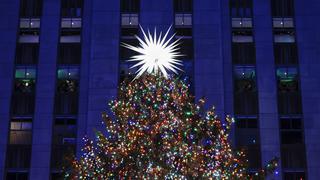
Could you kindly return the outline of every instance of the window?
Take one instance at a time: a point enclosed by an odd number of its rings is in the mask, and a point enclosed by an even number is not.
[[[274,33],[274,42],[277,43],[294,43],[295,41],[295,34],[293,30],[275,30]]]
[[[284,172],[284,179],[287,180],[306,180],[305,173],[306,172]]]
[[[31,43],[19,43],[17,44],[16,53],[16,58],[15,63],[18,64],[36,64],[38,60],[39,48],[39,44]]]
[[[26,172],[8,172],[6,176],[6,179],[9,180],[28,180],[28,173]]]
[[[244,67],[240,66],[236,66],[234,70],[234,104],[234,108],[235,114],[240,115],[254,115],[258,113],[258,101],[256,83],[256,76],[255,69],[254,67],[246,66]]]
[[[20,0],[20,16],[23,17],[39,17],[41,16],[42,6],[42,0]]]
[[[120,59],[123,60],[127,60],[131,58],[132,56],[137,55],[138,55],[138,53],[127,48],[123,47],[123,45],[120,45]],[[121,44],[122,43],[128,44],[134,46],[139,46],[139,43],[137,39],[122,39],[122,40]]]
[[[133,68],[129,68],[131,67],[135,64],[131,62],[123,62],[121,63],[120,64],[120,79],[119,81],[120,83],[124,81],[125,80],[129,80],[131,81],[135,77],[135,73],[138,69],[138,67]]]
[[[230,0],[230,4],[231,14],[232,17],[252,17],[253,7],[252,0]]]
[[[297,68],[277,68],[278,88],[278,109],[279,113],[283,115],[296,114],[301,114],[302,112],[301,101],[301,97],[299,89],[298,78]]]
[[[59,54],[58,63],[61,64],[80,64],[81,58],[81,44],[79,43],[60,43],[59,46]]]
[[[238,117],[240,118],[236,118],[236,127],[235,132],[236,136],[236,146],[239,148],[245,148],[247,152],[249,163],[249,167],[252,168],[257,168],[261,166],[261,162],[260,155],[261,157],[260,148],[260,141],[258,125],[258,121],[256,118],[250,117]]]
[[[294,26],[293,18],[273,18],[273,28],[293,28]]]
[[[70,155],[74,154],[76,146],[76,136],[77,132],[76,123],[76,119],[72,118],[57,118],[54,125],[53,132],[53,141],[52,152],[56,152],[52,154],[52,158],[51,163],[53,168],[59,169],[61,168],[66,155]]]
[[[252,28],[253,24],[252,23],[252,18],[232,18],[232,28]]]
[[[271,0],[272,12],[272,16],[275,17],[292,17],[294,13],[294,0]]]
[[[62,7],[61,9],[62,17],[81,17],[82,13],[82,10],[83,4],[82,0],[62,0],[61,3]]]
[[[123,12],[138,13],[140,10],[140,0],[121,0],[121,12]]]
[[[298,62],[297,48],[295,43],[278,43],[274,44],[274,49],[275,63],[278,65],[286,65],[297,64]]]
[[[60,36],[60,43],[77,43],[81,42],[81,34],[80,29],[62,29]]]
[[[11,108],[13,116],[14,115],[29,115],[33,114],[34,110],[34,103],[35,81],[36,71],[34,67],[17,67],[15,71],[14,94],[13,92],[12,99]]]
[[[139,21],[138,14],[121,14],[121,25],[124,26],[134,26],[132,27],[136,26],[136,28],[139,24]]]
[[[25,29],[31,29],[40,28],[40,18],[20,18],[20,28]]]
[[[305,150],[304,145],[300,144],[293,144],[287,145],[287,144],[285,145],[281,145],[281,157],[282,167],[286,169],[304,169],[306,166],[306,161]]]
[[[81,28],[82,24],[82,19],[80,18],[62,18],[61,21],[61,28]]]
[[[178,50],[183,56],[182,55],[181,59],[189,60],[192,60],[194,58],[194,54],[193,39],[191,38],[182,38],[184,39],[180,39],[180,49]]]
[[[17,120],[15,119],[10,122],[10,138],[9,143],[12,144],[30,144],[31,146],[32,140],[32,124],[31,119],[27,119]]]
[[[193,5],[192,0],[174,0],[174,11],[177,12],[190,12],[188,13],[192,12],[192,9]]]
[[[175,26],[178,27],[183,26],[181,27],[188,26],[186,27],[191,26],[192,26],[192,14],[175,14]]]
[[[133,36],[138,35],[139,29],[135,27],[135,28],[126,27],[122,27],[121,30],[121,36],[125,38],[127,37],[130,38],[135,37]]]
[[[20,29],[18,42],[21,43],[39,43],[39,29]]]
[[[191,39],[192,35],[192,28],[178,27],[175,28],[176,36],[177,37],[181,38],[190,37]]]
[[[252,31],[248,30],[234,30],[232,33],[232,42],[237,43],[249,43],[253,42],[253,35]]]
[[[303,133],[302,122],[300,118],[281,118],[280,120],[281,138],[281,143],[284,144],[302,144],[303,142]]]
[[[58,80],[57,81],[57,91],[55,99],[55,113],[59,115],[73,115],[77,114],[78,110],[78,90],[79,68],[77,67],[59,67],[57,71]]]
[[[30,167],[31,157],[31,145],[17,145],[13,144],[15,145],[8,145],[7,149],[6,162],[6,167],[9,168],[28,168]]]
[[[232,46],[232,59],[234,64],[255,64],[255,48],[254,43],[233,43]]]

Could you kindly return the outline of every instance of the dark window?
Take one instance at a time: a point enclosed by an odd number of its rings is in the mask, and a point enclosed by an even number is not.
[[[81,44],[79,43],[60,43],[59,46],[59,56],[58,63],[61,64],[79,64],[81,60]]]
[[[303,132],[301,119],[280,118],[281,139],[281,143],[284,144],[303,144]]]
[[[62,17],[81,17],[82,12],[83,2],[82,0],[62,0],[61,3],[62,7],[61,9]]]
[[[76,120],[72,118],[56,118],[55,123],[53,131],[53,140],[52,153],[53,151],[51,163],[53,168],[61,168],[64,162],[65,158],[66,155],[70,155],[74,154],[76,146],[76,135],[77,131],[76,126]]]
[[[37,17],[41,16],[42,6],[42,0],[20,0],[20,16],[23,17]]]
[[[31,145],[8,145],[7,151],[6,162],[6,167],[9,168],[28,168],[30,167],[31,153]]]
[[[287,65],[296,64],[298,63],[297,50],[296,44],[292,43],[275,43],[274,45],[274,49],[275,63],[278,65]]]
[[[51,180],[61,180],[65,179],[63,174],[61,173],[52,173],[51,176]]]
[[[176,32],[176,36],[189,37],[193,36],[192,35],[192,28],[175,28]]]
[[[275,17],[290,17],[294,15],[294,0],[271,0],[272,12],[272,16]]]
[[[297,68],[279,68],[277,69],[278,93],[278,109],[279,113],[283,115],[294,114],[301,114],[302,112],[301,99],[301,95],[299,89],[298,75]]]
[[[137,13],[140,11],[140,0],[121,0],[121,12]]]
[[[16,59],[15,63],[18,64],[36,64],[38,60],[39,48],[39,44],[35,43],[19,43],[17,44],[16,55]]]
[[[255,64],[255,48],[254,43],[233,43],[232,46],[232,59],[234,64]]]
[[[31,145],[32,141],[32,124],[31,119],[24,119],[20,120],[12,120],[10,123],[10,131],[9,142],[10,144]]]
[[[193,3],[192,0],[174,0],[174,11],[177,12],[192,12]]]
[[[241,148],[245,148],[248,157],[249,163],[249,167],[252,168],[257,168],[261,166],[261,162],[260,155],[261,157],[260,148],[258,122],[259,121],[255,118],[237,118],[236,121],[236,129],[235,133],[236,141],[236,146],[241,149]]]
[[[134,68],[130,68],[135,64],[131,62],[122,62],[120,65],[120,76],[119,83],[123,82],[124,80],[128,80],[130,81],[134,79],[135,75],[135,73],[138,69],[138,67]]]
[[[192,60],[194,58],[194,54],[193,39],[191,38],[184,38],[180,40],[180,49],[178,50],[183,56],[182,55],[181,59]]]
[[[138,54],[138,53],[125,47],[123,47],[123,44],[127,44],[133,46],[139,46],[139,44],[138,40],[134,39],[123,39],[121,40],[120,51],[120,59],[123,60],[127,60],[131,58],[133,56]]]
[[[131,36],[132,37],[136,35],[138,35],[139,29],[137,28],[123,28],[122,26],[121,31],[121,36],[124,37],[128,36],[126,37],[130,36],[129,37]]]
[[[284,172],[284,180],[306,180],[305,176],[305,172]]]
[[[9,180],[28,180],[28,173],[24,172],[8,172],[6,176],[6,179]]]
[[[232,17],[252,17],[253,11],[253,7],[252,0],[230,0],[230,4],[231,14]]]
[[[78,94],[79,72],[79,68],[77,67],[59,67],[57,71],[58,80],[57,81],[57,91],[55,99],[55,113],[61,115],[66,115],[77,114],[78,110]]]
[[[241,67],[239,66],[234,69],[234,105],[235,114],[240,115],[254,115],[258,113],[258,101],[256,83],[256,79],[255,68],[253,67]]]
[[[304,145],[300,144],[291,144],[289,145],[281,145],[281,155],[282,167],[285,168],[290,168],[294,169],[296,168],[300,168],[302,169],[306,167],[306,161],[305,150]]]

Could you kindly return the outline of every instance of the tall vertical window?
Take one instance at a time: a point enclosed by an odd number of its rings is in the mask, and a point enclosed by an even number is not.
[[[29,17],[27,18],[36,17],[40,17],[42,13],[42,0],[20,0],[20,16],[23,17]]]
[[[51,167],[56,169],[60,169],[63,165],[65,156],[69,155],[73,155],[75,153],[76,143],[76,136],[77,132],[76,123],[76,119],[72,118],[57,118],[56,117],[55,122],[53,129],[53,134],[52,149],[53,155],[52,153]]]
[[[120,1],[121,11],[121,34],[122,38],[132,38],[133,36],[138,34],[139,28],[138,30],[139,21],[140,1],[141,0],[122,0]]]
[[[242,17],[240,18],[248,17],[252,17],[253,11],[253,4],[252,0],[230,0],[230,5],[231,17]]]
[[[35,87],[36,69],[32,67],[17,67],[15,71],[14,91],[12,97],[12,115],[32,115],[34,111],[34,107]]]
[[[285,115],[296,114],[300,114],[302,113],[301,100],[298,78],[298,72],[297,68],[291,67],[286,67],[282,68],[277,68],[278,93],[278,110],[280,114]]]
[[[289,17],[293,16],[294,12],[294,0],[271,0],[272,12],[272,16],[275,17]]]
[[[55,111],[56,115],[76,115],[78,111],[78,95],[79,73],[79,68],[77,67],[68,66],[66,67],[59,67],[57,71],[57,87],[55,101]]]
[[[9,144],[8,143],[7,158],[7,163],[6,167],[10,170],[12,168],[29,168],[30,164],[31,149],[32,139],[32,120],[30,119],[12,119],[10,123]]]

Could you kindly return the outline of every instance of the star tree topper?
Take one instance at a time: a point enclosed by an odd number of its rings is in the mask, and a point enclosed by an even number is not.
[[[175,34],[168,38],[169,31],[170,33],[171,25],[168,29],[164,36],[162,38],[162,32],[158,35],[155,27],[153,36],[148,29],[148,33],[147,35],[141,26],[140,27],[143,34],[143,39],[135,35],[136,38],[139,42],[139,46],[136,47],[122,42],[122,46],[140,54],[131,57],[128,61],[131,62],[138,62],[129,68],[131,69],[136,67],[140,67],[136,72],[136,76],[134,79],[138,78],[146,72],[150,74],[155,73],[153,74],[158,74],[161,72],[166,79],[168,76],[168,70],[169,70],[177,74],[177,70],[183,71],[176,65],[182,66],[182,61],[177,59],[178,57],[183,56],[178,52],[179,48],[178,47],[180,38],[172,42],[173,37],[174,38]]]

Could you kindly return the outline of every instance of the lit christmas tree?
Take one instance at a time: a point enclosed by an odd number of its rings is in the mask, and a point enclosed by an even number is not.
[[[111,118],[106,114],[101,115],[107,132],[96,131],[96,141],[85,138],[85,145],[83,149],[83,155],[79,158],[73,158],[70,169],[67,169],[65,177],[69,179],[157,179],[192,179],[196,178],[211,179],[261,179],[269,173],[272,173],[277,165],[277,159],[273,159],[266,167],[255,174],[250,175],[248,171],[247,162],[244,151],[233,151],[228,139],[233,119],[228,116],[222,122],[216,115],[213,107],[207,111],[204,110],[205,99],[200,99],[196,104],[194,97],[189,92],[189,85],[178,77],[167,74],[166,69],[174,71],[179,68],[175,67],[180,62],[174,58],[180,56],[176,52],[177,41],[171,44],[167,43],[171,41],[172,37],[166,40],[169,30],[162,39],[160,35],[157,39],[155,31],[154,36],[146,35],[142,29],[145,41],[139,39],[141,47],[126,46],[141,53],[140,55],[133,57],[133,61],[139,61],[140,68],[134,81],[126,80],[120,84],[117,98],[109,103],[115,118]]]

